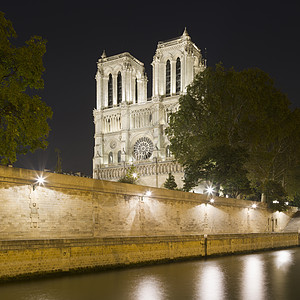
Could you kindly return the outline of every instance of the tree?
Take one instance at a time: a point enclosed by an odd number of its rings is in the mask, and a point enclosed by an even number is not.
[[[275,211],[284,211],[287,207],[287,194],[285,190],[280,183],[277,182],[272,180],[268,180],[270,181],[267,181],[264,188],[265,188],[265,192],[267,200],[268,207]]]
[[[290,102],[285,95],[275,88],[272,79],[264,72],[256,68],[237,72],[232,68],[226,71],[222,64],[217,64],[215,68],[209,68],[197,75],[193,83],[188,87],[186,95],[181,96],[179,100],[180,109],[171,115],[170,125],[166,130],[171,143],[170,149],[177,159],[185,168],[185,186],[190,187],[195,186],[200,181],[209,180],[215,182],[217,186],[222,186],[235,196],[248,194],[250,184],[258,191],[264,192],[267,181],[271,180],[281,183],[284,187],[291,165],[299,165],[300,157],[300,113],[298,109],[290,110],[289,106]]]
[[[250,184],[247,175],[247,171],[244,167],[244,164],[248,156],[246,152],[243,148],[236,147],[232,147],[228,145],[219,145],[221,146],[212,147],[208,150],[205,156],[203,156],[201,160],[197,160],[189,159],[186,164],[184,184],[184,190],[189,191],[190,189],[198,184],[198,180],[200,179],[206,182],[210,182],[214,187],[217,194],[229,195],[231,197],[235,198],[241,195],[245,195],[251,193]]]
[[[166,189],[175,190],[177,187],[177,183],[176,185],[174,174],[173,176],[170,172],[168,175],[168,177],[165,182],[164,185],[164,186]]]
[[[121,177],[118,181],[118,182],[134,184],[137,182],[140,177],[140,176],[137,172],[136,167],[133,165],[131,165],[127,170],[125,175]]]
[[[16,162],[17,154],[25,154],[29,151],[33,152],[40,148],[45,149],[47,145],[46,137],[48,136],[49,128],[47,121],[52,115],[51,109],[43,102],[39,96],[35,94],[35,90],[42,89],[44,85],[43,79],[41,77],[44,71],[42,58],[46,50],[46,41],[36,35],[25,42],[25,46],[17,47],[10,42],[17,36],[11,22],[4,17],[4,13],[0,11],[0,113],[0,163],[5,164]]]

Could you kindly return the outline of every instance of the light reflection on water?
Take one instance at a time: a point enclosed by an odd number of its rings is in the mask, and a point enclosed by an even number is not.
[[[200,268],[199,284],[198,287],[197,298],[202,299],[220,300],[225,299],[225,292],[224,275],[219,265],[214,261],[212,262],[208,261],[204,268]]]
[[[287,270],[289,266],[293,263],[293,252],[290,250],[281,250],[283,251],[278,251],[274,253],[275,261],[274,259],[277,269]]]
[[[152,276],[148,277],[142,278],[140,282],[138,282],[135,288],[134,295],[134,299],[137,300],[162,300],[164,299],[162,282],[161,282],[154,277]]]
[[[41,280],[35,280],[24,282],[18,282],[0,285],[0,300],[99,300],[178,300],[186,299],[215,300],[233,300],[237,299],[248,300],[263,300],[267,299],[282,300],[298,300],[300,293],[299,275],[300,271],[300,248],[254,254],[241,255],[204,259],[194,261],[175,263],[139,268],[126,269],[95,273]]]
[[[241,298],[247,300],[261,300],[265,299],[265,276],[264,263],[261,256],[259,255],[246,256],[243,260],[244,265],[243,266],[242,279]]]

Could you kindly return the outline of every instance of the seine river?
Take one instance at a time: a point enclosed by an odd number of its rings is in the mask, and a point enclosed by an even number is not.
[[[165,299],[176,300],[196,299],[215,300],[225,299],[232,300],[236,299],[255,300],[267,299],[278,300],[300,299],[300,248],[291,248],[291,249],[253,254],[231,256],[205,259],[194,261],[174,263],[137,268],[116,270],[96,273],[11,283],[0,286],[0,300],[7,300],[111,300],[128,300],[161,300]]]

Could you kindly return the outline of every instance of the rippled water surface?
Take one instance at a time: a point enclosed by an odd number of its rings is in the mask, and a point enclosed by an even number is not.
[[[204,259],[196,261],[183,262],[129,269],[125,269],[96,273],[22,282],[18,282],[0,285],[0,300],[92,300],[96,299],[111,300],[123,299],[127,300],[158,300],[169,299],[173,300],[182,299],[229,300],[238,299],[253,300],[278,299],[283,300],[300,299],[300,247],[291,249],[253,254]]]

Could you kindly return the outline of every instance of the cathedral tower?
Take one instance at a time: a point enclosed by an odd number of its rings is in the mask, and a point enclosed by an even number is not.
[[[173,174],[179,187],[182,187],[183,168],[175,161],[169,149],[169,142],[164,132],[167,126],[170,114],[178,109],[178,100],[181,94],[186,93],[186,88],[193,80],[194,76],[206,67],[200,51],[192,41],[185,29],[182,36],[170,40],[159,42],[152,62],[153,76],[152,97],[147,100],[147,77],[142,63],[127,52],[114,56],[108,57],[103,53],[97,64],[96,82],[97,90],[96,109],[94,110],[95,138],[93,165],[93,178],[116,181],[125,174],[130,165],[135,165],[140,176],[138,184],[162,187],[169,173]]]

